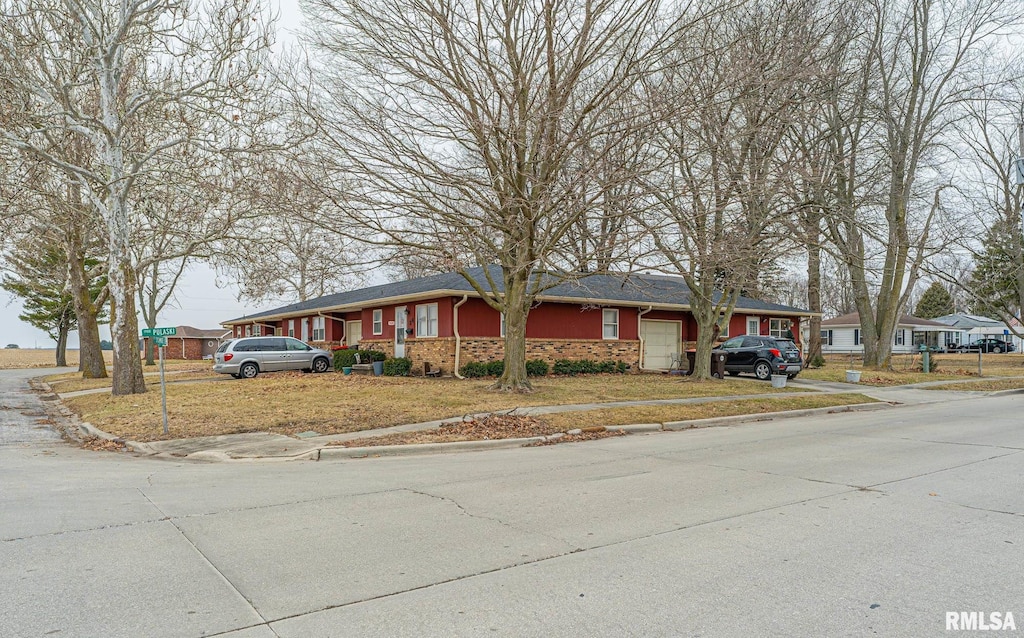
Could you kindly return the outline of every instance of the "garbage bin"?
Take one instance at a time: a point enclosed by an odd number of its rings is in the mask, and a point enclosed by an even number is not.
[[[727,355],[725,353],[717,352],[712,352],[711,367],[711,376],[717,378],[724,378],[725,374],[725,364]]]

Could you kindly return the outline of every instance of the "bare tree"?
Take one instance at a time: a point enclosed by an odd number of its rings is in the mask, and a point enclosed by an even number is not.
[[[427,253],[449,270],[460,271],[489,306],[505,314],[505,371],[494,387],[505,391],[530,391],[525,369],[525,320],[539,292],[574,275],[558,267],[564,240],[583,215],[613,198],[612,191],[630,180],[637,164],[613,162],[610,152],[640,124],[633,117],[617,116],[617,109],[661,56],[656,53],[666,36],[692,23],[691,8],[684,3],[662,9],[659,0],[602,0],[584,3],[511,0],[414,0],[399,4],[378,0],[311,0],[308,4],[313,41],[326,62],[317,69],[319,103],[308,107],[323,132],[322,154],[308,158],[319,166],[339,164],[332,174],[347,176],[344,184],[316,178],[322,188],[332,188],[369,240]],[[473,279],[466,270],[474,263],[500,265],[500,278]]]
[[[833,201],[826,218],[828,235],[849,272],[860,319],[866,366],[883,367],[889,366],[895,328],[921,271],[924,260],[937,248],[930,235],[934,221],[943,209],[943,191],[949,183],[941,179],[944,146],[948,141],[953,123],[963,115],[963,108],[999,34],[1017,18],[1009,6],[998,0],[868,0],[858,7],[862,28],[844,60],[844,71],[853,77],[834,92],[827,110],[830,149],[834,156],[831,173],[825,177]]]
[[[223,137],[233,123],[247,118],[248,93],[256,93],[268,38],[262,13],[255,0],[226,0],[203,3],[172,0],[126,0],[117,4],[87,0],[4,0],[0,61],[5,91],[18,98],[7,106],[0,124],[2,141],[23,154],[48,163],[73,176],[86,201],[99,213],[105,233],[114,351],[113,395],[145,392],[137,343],[136,276],[132,245],[140,221],[134,208],[142,178],[156,164],[168,165],[181,148],[190,145],[221,150],[232,141]],[[92,152],[88,162],[74,163],[52,151],[54,135],[80,138]],[[73,81],[65,82],[60,71],[66,66],[77,70]]]
[[[653,140],[662,163],[649,179],[649,195],[656,204],[645,217],[664,269],[682,276],[690,290],[689,304],[698,327],[695,372],[698,378],[709,378],[711,349],[730,318],[741,291],[757,287],[758,279],[773,255],[768,231],[787,209],[782,199],[785,158],[781,147],[799,103],[799,87],[805,83],[813,29],[809,3],[783,1],[765,5],[753,1],[707,20],[699,39],[679,41],[674,64],[651,82],[652,109],[656,112]]]

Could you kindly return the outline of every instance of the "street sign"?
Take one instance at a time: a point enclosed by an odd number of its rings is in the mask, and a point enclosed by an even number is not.
[[[154,345],[163,347],[167,345],[167,337],[163,336],[153,336],[152,339]]]
[[[159,327],[157,328],[146,328],[142,330],[142,336],[145,337],[168,336],[174,336],[176,333],[176,327]]]

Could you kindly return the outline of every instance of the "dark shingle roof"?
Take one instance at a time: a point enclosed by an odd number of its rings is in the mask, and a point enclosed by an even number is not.
[[[577,300],[581,302],[616,302],[626,305],[689,306],[690,292],[682,278],[647,274],[583,274],[577,278],[557,284],[540,294],[540,300],[563,299]],[[248,322],[265,318],[289,316],[350,306],[357,307],[393,298],[418,296],[425,297],[440,291],[475,294],[475,290],[464,277],[457,273],[440,274],[333,294],[226,321],[225,325]],[[806,310],[740,296],[736,310],[775,312],[790,314],[809,314]],[[503,292],[503,283],[499,266],[489,266],[498,293]],[[469,268],[468,274],[487,288],[483,267]]]
[[[860,326],[859,313],[854,312],[820,322],[823,327],[836,326]],[[949,327],[949,325],[926,319],[903,314],[898,322],[898,325],[924,326],[939,327]]]

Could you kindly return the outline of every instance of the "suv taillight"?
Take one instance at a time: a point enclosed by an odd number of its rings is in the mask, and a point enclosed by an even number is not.
[[[223,356],[223,360],[226,362],[231,360],[233,358],[233,354],[231,353],[225,353]]]
[[[780,350],[774,348],[770,348],[769,351],[774,357],[778,358],[782,358],[782,356]]]

